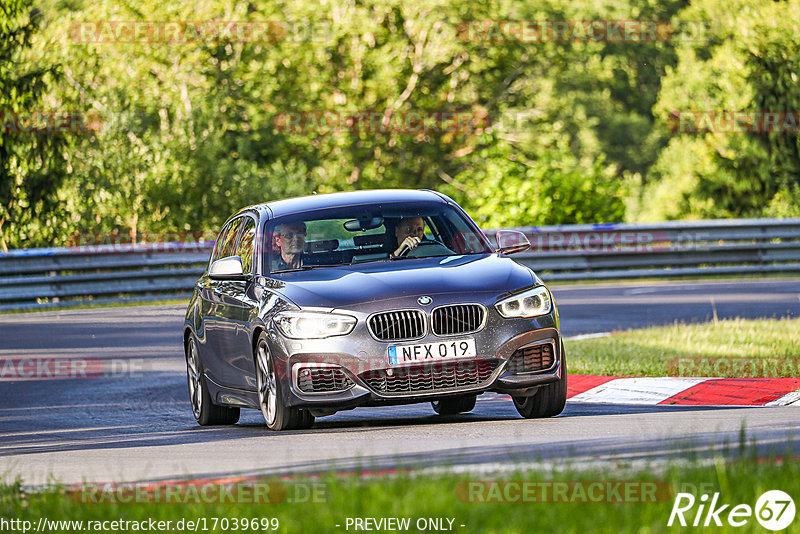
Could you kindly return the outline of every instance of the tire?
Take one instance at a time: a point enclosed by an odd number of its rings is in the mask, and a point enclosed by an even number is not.
[[[435,412],[440,415],[451,415],[468,412],[473,410],[476,404],[477,395],[474,395],[454,398],[446,398],[430,402]]]
[[[239,421],[240,409],[235,407],[230,408],[213,404],[207,385],[202,364],[194,335],[190,335],[186,350],[187,374],[190,402],[195,419],[201,426],[224,425],[232,425]]]
[[[512,397],[515,406],[520,415],[526,418],[544,418],[553,417],[560,414],[563,410],[565,406],[567,394],[567,365],[564,351],[562,346],[561,378],[556,382],[540,387],[534,395],[529,397]]]
[[[257,342],[254,356],[258,391],[259,406],[268,428],[275,431],[294,429],[308,429],[313,425],[315,418],[309,411],[286,406],[283,399],[283,390],[284,386],[274,372],[274,366],[266,335],[262,331]]]
[[[303,410],[299,410],[301,414],[301,418],[299,424],[295,427],[298,429],[310,429],[313,425],[315,421],[315,416],[308,410]]]

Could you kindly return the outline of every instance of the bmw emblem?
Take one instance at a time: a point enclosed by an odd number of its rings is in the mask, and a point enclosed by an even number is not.
[[[418,298],[418,303],[423,306],[428,305],[432,303],[432,298],[428,296],[422,296]]]

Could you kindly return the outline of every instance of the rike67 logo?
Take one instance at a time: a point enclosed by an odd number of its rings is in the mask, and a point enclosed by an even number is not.
[[[771,490],[762,494],[757,500],[754,508],[747,504],[741,504],[733,505],[721,502],[719,492],[714,493],[709,500],[709,494],[703,494],[698,500],[691,493],[677,493],[667,526],[723,526],[723,521],[734,527],[740,527],[749,523],[753,516],[761,526],[769,530],[778,531],[787,528],[794,520],[796,511],[793,499],[785,492],[778,490]]]

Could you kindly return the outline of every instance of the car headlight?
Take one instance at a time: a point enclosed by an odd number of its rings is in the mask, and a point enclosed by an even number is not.
[[[552,300],[549,292],[545,286],[540,286],[535,288],[502,300],[495,305],[496,308],[501,315],[506,318],[526,318],[544,315],[550,312],[552,308]]]
[[[282,333],[287,337],[295,339],[315,339],[348,334],[352,331],[357,322],[356,318],[346,315],[328,313],[296,312],[287,311],[276,314],[274,321]]]

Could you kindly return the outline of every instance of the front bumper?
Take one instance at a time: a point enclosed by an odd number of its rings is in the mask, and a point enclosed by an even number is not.
[[[558,329],[558,316],[555,307],[550,314],[530,319],[504,319],[491,307],[487,306],[486,322],[477,333],[453,336],[437,336],[428,331],[423,338],[405,342],[382,342],[375,339],[366,328],[366,317],[373,311],[367,310],[359,314],[345,309],[340,312],[360,316],[356,329],[348,335],[318,340],[291,340],[273,332],[270,338],[278,374],[283,377],[285,402],[289,406],[308,408],[341,410],[362,406],[394,404],[405,404],[493,391],[520,396],[530,396],[543,385],[557,381],[561,378],[562,360],[562,341]],[[442,342],[451,339],[474,338],[478,356],[469,360],[441,360],[452,366],[448,371],[470,374],[469,365],[480,366],[480,379],[464,385],[393,392],[377,388],[375,377],[403,373],[424,364],[404,366],[389,366],[387,350],[390,345]],[[552,347],[552,365],[528,373],[513,372],[509,367],[510,359],[520,348],[549,343]],[[299,383],[305,369],[340,370],[331,380],[339,380],[346,375],[347,389],[333,392],[304,392]],[[440,377],[442,370],[432,369],[432,373]],[[439,295],[437,304],[448,304]],[[459,303],[454,295],[452,303]],[[324,375],[333,377],[333,372]],[[461,372],[457,367],[463,365]]]

